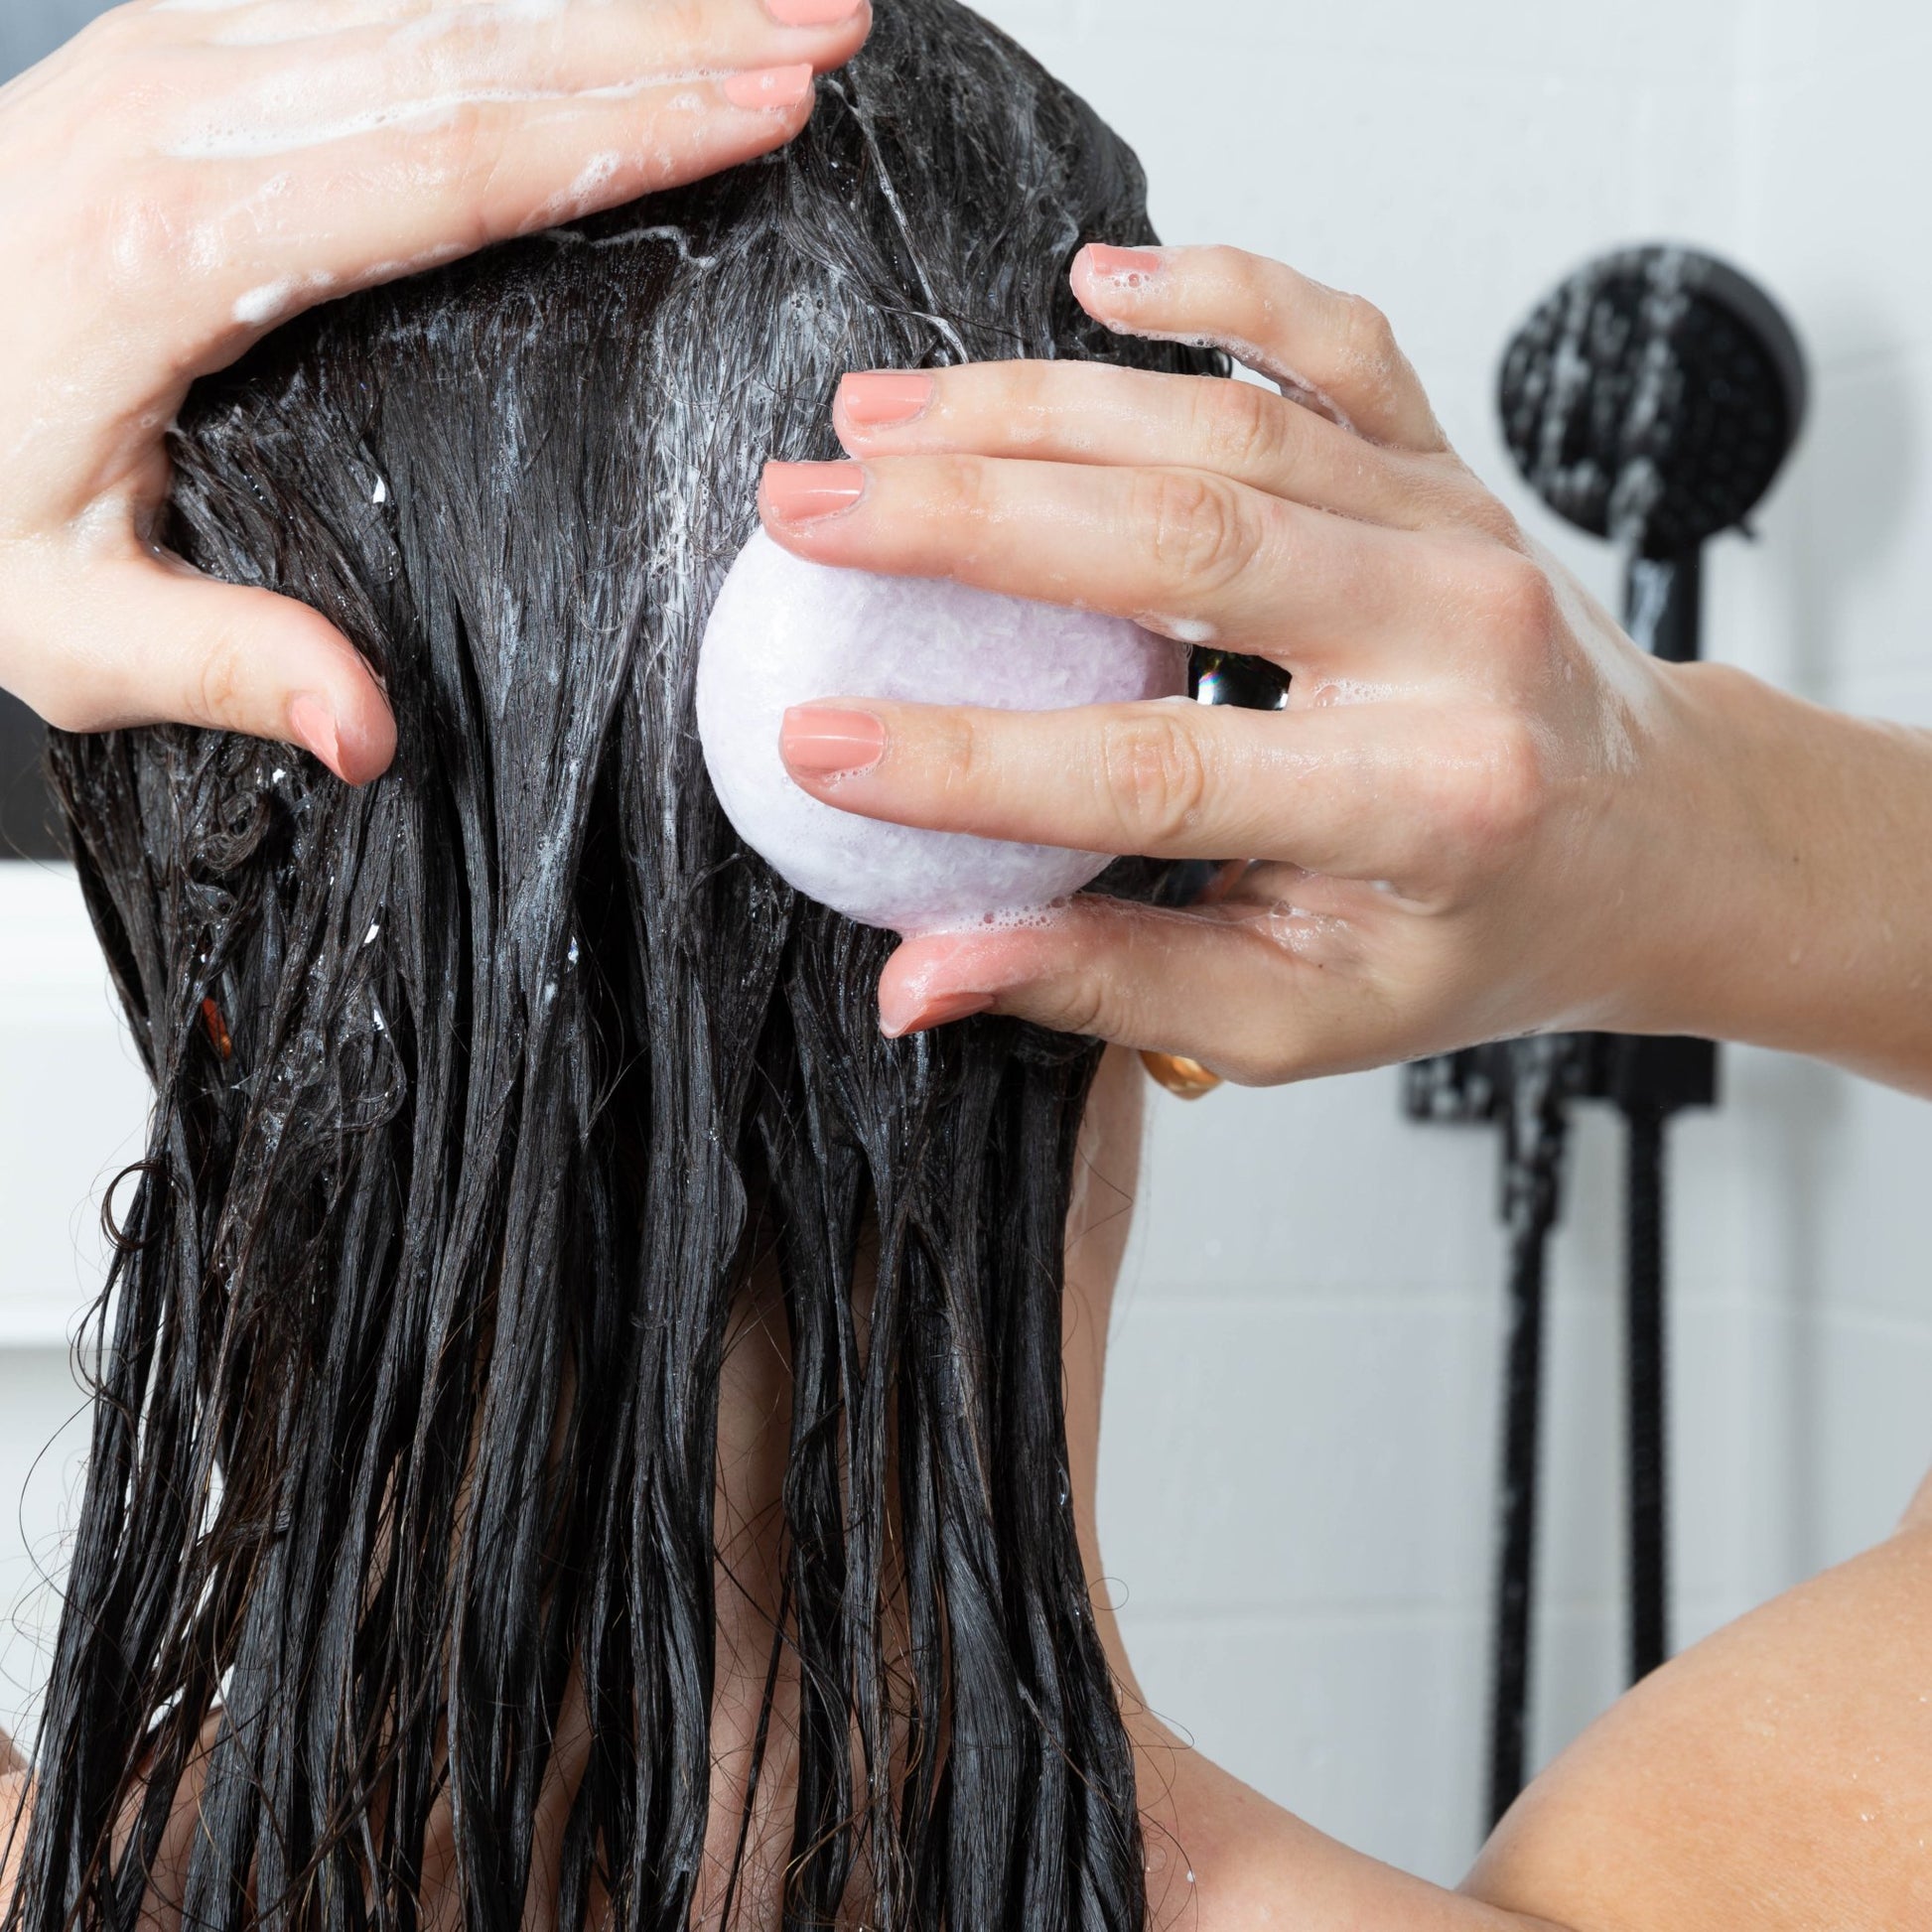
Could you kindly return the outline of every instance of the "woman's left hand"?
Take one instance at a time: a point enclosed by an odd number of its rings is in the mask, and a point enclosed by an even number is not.
[[[895,955],[880,989],[885,1030],[901,1034],[985,1009],[1191,1056],[1236,1079],[1265,1082],[1376,1063],[1555,1024],[1691,1032],[1713,1020],[1697,1003],[1726,892],[1747,891],[1766,861],[1710,745],[1710,693],[1747,682],[1721,670],[1656,663],[1546,557],[1448,447],[1428,400],[1377,311],[1276,265],[1226,249],[1085,250],[1072,271],[1080,301],[1117,333],[1222,345],[1278,388],[1059,360],[849,377],[835,415],[849,464],[770,467],[761,498],[766,528],[795,554],[838,565],[933,576],[1131,618],[1170,636],[1269,658],[1293,673],[1288,709],[1272,714],[1168,702],[1043,713],[936,708],[835,695],[787,716],[784,755],[797,782],[845,810],[908,823],[1108,852],[1258,861],[1224,900],[1182,915],[1084,897],[1041,924],[913,938]]]

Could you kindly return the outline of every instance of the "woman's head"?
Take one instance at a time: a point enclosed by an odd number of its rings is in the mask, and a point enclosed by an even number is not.
[[[1064,269],[1082,240],[1147,238],[1138,169],[1091,114],[953,0],[898,0],[785,156],[323,312],[195,394],[178,437],[173,541],[205,570],[307,598],[345,628],[385,677],[400,729],[391,774],[351,793],[299,754],[180,729],[59,742],[54,759],[88,898],[159,1097],[148,1157],[124,1202],[93,1456],[43,1737],[21,1922],[53,1929],[74,1911],[131,1924],[174,1794],[218,1704],[183,1904],[197,1924],[411,1922],[431,1812],[448,1802],[468,1921],[513,1927],[528,1889],[550,1887],[566,1925],[604,1896],[626,1925],[685,1924],[709,1816],[718,1391],[730,1311],[760,1261],[776,1268],[792,1378],[781,1599],[768,1637],[799,1677],[788,1911],[796,1924],[1137,1927],[1142,1899],[1131,1759],[1092,1623],[1067,1504],[1059,1355],[1060,1241],[1091,1047],[991,1020],[901,1043],[879,1037],[872,993],[887,941],[792,896],[735,842],[705,782],[690,713],[696,650],[711,597],[751,527],[760,463],[830,454],[828,404],[845,368],[1011,355],[1104,354],[1178,368],[1198,360],[1106,338],[1073,304]],[[568,1703],[590,1730],[555,1869],[532,1874],[533,1818]]]

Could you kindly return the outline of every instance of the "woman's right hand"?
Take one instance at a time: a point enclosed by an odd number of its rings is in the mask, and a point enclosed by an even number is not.
[[[1218,901],[1182,913],[1087,895],[1046,916],[909,937],[884,969],[880,1020],[895,1036],[986,1011],[1191,1058],[1226,1076],[1263,1084],[1376,1065],[1550,1028],[1708,1035],[1816,1054],[1932,1094],[1932,736],[1819,711],[1721,664],[1669,665],[1648,655],[1532,540],[1450,450],[1421,383],[1377,311],[1263,258],[1228,248],[1098,248],[1076,258],[1071,288],[1096,321],[1120,336],[1220,345],[1276,388],[1062,359],[854,373],[833,418],[850,462],[768,467],[761,498],[766,529],[790,552],[817,563],[937,578],[1137,620],[1169,635],[1270,660],[1294,678],[1280,713],[1163,702],[1036,711],[932,706],[834,691],[787,714],[780,748],[797,784],[843,811],[937,830],[1156,858],[1255,860]]]
[[[269,593],[214,584],[157,546],[170,476],[164,436],[194,379],[230,363],[279,323],[308,306],[749,160],[791,139],[810,117],[813,74],[849,60],[870,27],[865,0],[135,0],[0,91],[0,269],[13,292],[0,372],[0,682],[57,727],[80,732],[171,720],[300,743],[350,783],[376,776],[394,754],[394,725],[380,687],[351,645],[320,614]]]

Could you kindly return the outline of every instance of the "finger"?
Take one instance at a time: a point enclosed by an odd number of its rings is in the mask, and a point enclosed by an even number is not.
[[[1513,530],[1499,504],[1454,461],[1376,447],[1270,390],[1255,385],[1069,360],[979,363],[941,370],[860,372],[843,379],[833,417],[843,447],[856,458],[952,453],[1085,465],[1200,470],[1310,506],[1406,529],[1477,524],[1498,535]]]
[[[1283,386],[1284,391],[1375,442],[1420,452],[1440,452],[1448,447],[1425,391],[1381,313],[1361,298],[1335,292],[1281,264],[1232,248],[1122,249],[1093,245],[1081,251],[1072,270],[1073,291],[1096,319],[1118,333],[1156,340],[1214,345]]]
[[[1275,715],[1170,701],[1034,712],[925,706],[864,699],[793,708],[784,715],[780,750],[795,783],[827,803],[860,816],[1028,843],[1166,859],[1237,857],[1397,884],[1408,897],[1429,897],[1459,881],[1486,854],[1510,849],[1540,809],[1543,764],[1526,730],[1508,713],[1386,704],[1320,707]]]
[[[240,335],[208,340],[206,303],[182,317],[201,366],[230,358],[255,335],[302,307],[749,160],[787,142],[810,118],[814,73],[845,63],[870,31],[869,0],[715,0],[677,6],[478,4],[455,6],[381,0],[319,7],[303,5],[149,10],[131,21],[137,45],[167,37],[194,79],[135,120],[143,147],[130,176],[145,184],[113,238],[114,279],[151,302],[154,282],[191,264]],[[177,165],[158,187],[148,149]]]
[[[1411,1050],[1394,1003],[1377,982],[1354,932],[1335,921],[1309,918],[1288,906],[1181,913],[1086,896],[1045,919],[1017,926],[907,939],[881,975],[881,1031],[894,1037],[988,1011],[1052,1029],[1187,1057],[1238,1083],[1266,1084],[1364,1067]]]
[[[156,0],[122,12],[144,18],[147,39],[276,59],[276,50],[298,47],[306,75],[321,78],[321,64],[367,52],[405,81],[424,71],[487,73],[488,69],[457,66],[501,57],[512,65],[507,75],[521,85],[602,84],[651,72],[710,71],[779,60],[811,59],[828,68],[850,58],[868,27],[867,0],[232,0],[214,6]]]
[[[359,136],[322,144],[264,182],[260,160],[221,159],[201,186],[196,258],[211,262],[212,294],[246,338],[260,334],[307,306],[745,162],[793,138],[809,117],[813,99],[812,69],[800,63],[788,68],[652,86],[634,94],[509,102],[480,101],[438,114],[432,126],[405,119]],[[234,343],[216,341],[212,360],[232,357]]]
[[[1374,676],[1375,647],[1441,630],[1446,577],[1477,548],[1463,539],[1420,537],[1311,509],[1201,471],[1104,468],[978,458],[918,456],[847,464],[768,465],[759,495],[765,527],[780,545],[813,561],[889,573],[945,578],[1012,595],[1129,618],[1171,637],[1268,656],[1300,673],[1336,663],[1358,677]]]
[[[165,722],[200,726],[303,746],[347,783],[363,784],[389,766],[395,748],[394,719],[375,675],[352,645],[326,619],[306,606],[261,590],[223,585],[175,562],[142,560],[103,566],[88,572],[80,596],[68,600],[62,648],[37,660],[13,688],[50,723],[69,731],[92,731]]]

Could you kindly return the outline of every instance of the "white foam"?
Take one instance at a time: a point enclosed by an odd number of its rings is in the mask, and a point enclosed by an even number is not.
[[[1214,624],[1204,620],[1148,614],[1139,620],[1144,626],[1189,646],[1200,647],[1210,645],[1216,641],[1219,632]]]
[[[336,289],[336,278],[324,273],[285,278],[247,291],[234,303],[232,314],[235,324],[252,328],[272,327],[300,308]]]
[[[454,124],[463,109],[491,105],[566,106],[632,99],[655,87],[686,87],[720,77],[712,71],[652,73],[621,82],[572,90],[493,85],[469,85],[374,102],[357,110],[317,117],[310,104],[315,80],[297,69],[255,89],[207,106],[181,122],[162,151],[171,160],[249,159],[304,151],[387,131],[423,132]],[[701,93],[673,97],[672,105],[694,109],[705,104]]]
[[[1355,423],[1333,396],[1290,367],[1270,351],[1245,339],[1226,333],[1189,333],[1162,331],[1103,316],[1102,324],[1115,335],[1196,348],[1219,350],[1276,387],[1288,399],[1310,409],[1352,434],[1361,434]]]
[[[549,199],[540,210],[536,226],[548,227],[577,218],[593,209],[621,165],[622,158],[617,151],[602,151],[591,156],[568,187]]]
[[[1185,690],[1185,650],[1127,621],[1040,605],[940,581],[833,569],[794,558],[760,530],[730,571],[707,628],[697,674],[697,720],[708,771],[737,832],[798,890],[861,922],[907,932],[1048,922],[1056,907],[1105,869],[1108,855],[905,827],[838,810],[796,786],[783,765],[777,742],[785,709],[819,700],[865,698],[1033,710],[1170,697]]]

